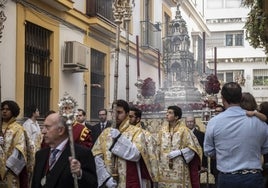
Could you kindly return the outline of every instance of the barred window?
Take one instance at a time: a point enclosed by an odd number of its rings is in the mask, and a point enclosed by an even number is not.
[[[105,84],[104,86],[105,78],[105,74],[104,70],[105,64],[105,54],[94,49],[91,49],[91,96],[91,109],[90,111],[91,119],[96,120],[98,119],[98,110],[104,108],[105,94]]]
[[[254,69],[253,72],[253,86],[268,86],[268,69]]]
[[[37,105],[40,112],[40,116],[44,117],[49,110],[50,98],[50,89],[51,91],[50,84],[51,80],[50,73],[50,65],[51,61],[50,54],[50,37],[52,32],[44,28],[29,22],[26,23],[25,38],[25,71],[24,80],[25,84],[24,91],[24,116],[26,115],[27,109],[30,105]]]

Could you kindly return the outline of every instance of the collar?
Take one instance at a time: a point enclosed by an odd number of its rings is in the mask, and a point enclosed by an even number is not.
[[[62,152],[66,145],[68,141],[68,138],[67,138],[59,144],[56,148],[51,148],[51,150],[56,149],[60,150]]]

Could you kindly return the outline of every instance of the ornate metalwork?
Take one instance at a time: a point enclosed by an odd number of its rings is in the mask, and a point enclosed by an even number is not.
[[[7,17],[5,15],[3,10],[1,10],[0,13],[0,40],[2,37],[4,26],[4,24],[2,24],[6,21]],[[6,3],[7,3],[7,0],[0,0],[0,8],[4,9],[2,8],[4,8]],[[1,43],[1,39],[0,41]]]
[[[120,42],[120,26],[125,15],[126,20],[130,19],[131,15],[130,15],[132,11],[131,8],[129,0],[114,0],[113,3],[113,14],[115,21],[117,25],[116,36],[115,54],[114,83],[114,98],[113,107],[112,122],[112,127],[116,128],[117,105],[116,100],[117,102],[118,88],[118,68],[119,64]],[[117,180],[119,175],[118,173],[117,162],[117,157],[113,156],[112,164],[111,169],[112,167],[112,175],[115,180]],[[127,42],[127,51],[128,49],[128,40]],[[126,33],[128,34],[128,29],[127,31]],[[128,28],[128,24],[127,23],[127,28]],[[128,56],[128,54],[125,55]]]
[[[0,7],[4,7],[7,2],[7,0],[0,0]]]
[[[63,117],[67,119],[66,122],[67,128],[68,126],[69,139],[71,154],[72,157],[75,158],[74,142],[73,137],[73,133],[72,126],[73,128],[74,118],[76,113],[77,103],[74,98],[72,98],[66,91],[63,97],[60,101],[59,106],[59,112],[61,115]],[[78,179],[76,174],[73,174],[74,182],[74,188],[78,188]]]
[[[6,21],[7,17],[5,15],[3,10],[1,10],[0,13],[0,40],[2,37],[4,26],[4,22]]]

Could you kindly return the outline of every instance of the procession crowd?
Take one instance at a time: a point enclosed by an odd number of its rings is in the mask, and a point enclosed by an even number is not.
[[[238,83],[232,82],[224,84],[221,90],[222,104],[213,106],[214,115],[208,122],[204,133],[196,123],[196,118],[193,113],[182,114],[181,108],[175,105],[167,107],[165,120],[157,133],[150,133],[142,121],[142,111],[122,100],[115,101],[113,105],[113,111],[116,115],[114,122],[107,120],[107,109],[98,110],[99,123],[92,125],[86,121],[86,112],[82,109],[78,109],[71,126],[71,135],[68,123],[68,117],[54,111],[47,112],[44,123],[39,125],[37,119],[40,114],[38,107],[34,105],[29,107],[27,114],[28,119],[21,125],[15,120],[21,111],[16,101],[6,100],[1,103],[1,117],[2,121],[0,139],[0,188],[39,188],[43,187],[52,188],[71,188],[75,187],[86,188],[102,187],[113,188],[191,188],[213,187],[224,188],[266,188],[266,182],[268,158],[268,102],[263,102],[258,106],[253,96],[249,93],[243,92]],[[75,150],[75,157],[71,154]]]

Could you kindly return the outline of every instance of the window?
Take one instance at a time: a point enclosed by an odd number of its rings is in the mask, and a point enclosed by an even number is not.
[[[226,77],[225,81],[228,82],[232,82],[233,80],[233,72],[228,72],[226,73]]]
[[[241,2],[243,1],[240,0],[207,0],[207,7],[208,9],[223,8],[239,8],[241,6]]]
[[[223,8],[223,0],[207,0],[207,7],[208,9]]]
[[[26,23],[25,38],[25,75],[24,79],[25,84],[24,91],[24,113],[27,112],[27,108],[31,105],[37,105],[40,112],[40,116],[43,117],[50,110],[49,106],[50,102],[50,79],[51,81],[50,72],[50,61],[51,63],[50,54],[50,37],[52,32],[44,28],[29,22]]]
[[[243,34],[236,34],[235,37],[235,46],[243,46]]]
[[[233,46],[233,35],[231,34],[227,34],[226,37],[226,46]]]
[[[92,84],[91,91],[91,107],[90,114],[92,119],[98,119],[98,113],[97,113],[99,109],[104,108],[105,94],[105,89],[104,91],[105,86],[104,84],[105,78],[105,74],[104,70],[105,64],[105,54],[98,51],[94,49],[91,49],[91,86]]]
[[[164,25],[163,30],[164,28],[163,34],[164,32],[164,37],[167,37],[169,33],[168,34],[169,28],[170,16],[166,13],[164,13]]]
[[[243,31],[238,32],[228,33],[226,35],[226,40],[225,38],[226,44],[226,46],[241,46],[245,45],[243,43],[244,36]]]
[[[241,5],[241,0],[225,0],[225,8],[239,8]]]
[[[240,84],[242,87],[245,83],[244,74],[244,70],[236,70],[232,71],[228,70],[230,71],[219,72],[217,73],[217,77],[221,84],[223,84],[229,82],[236,82]]]
[[[224,73],[217,73],[217,77],[220,83],[223,83],[224,81]]]
[[[268,86],[268,69],[256,69],[254,70],[253,71],[253,86]]]
[[[99,16],[107,19],[111,21],[114,21],[113,14],[113,9],[111,8],[112,6],[113,0],[87,0],[86,3],[86,14],[93,17],[98,15]]]

